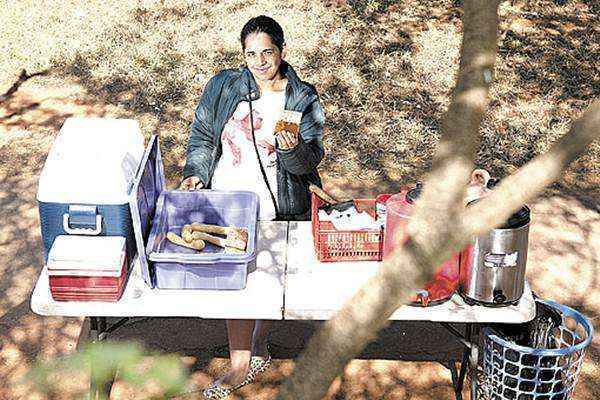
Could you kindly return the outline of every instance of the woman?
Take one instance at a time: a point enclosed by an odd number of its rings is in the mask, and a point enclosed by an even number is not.
[[[300,80],[290,65],[284,61],[286,51],[283,31],[280,25],[270,17],[260,16],[247,21],[240,36],[246,67],[221,71],[207,83],[195,113],[188,144],[187,160],[180,189],[193,190],[207,188],[230,190],[250,190],[257,193],[260,200],[260,220],[308,220],[310,209],[309,183],[322,185],[316,169],[323,156],[322,137],[324,121],[324,114],[314,87]],[[252,382],[255,375],[268,367],[270,360],[266,345],[266,322],[251,320],[227,320],[231,365],[231,369],[204,391],[205,397],[213,399],[223,398],[242,386]],[[299,118],[299,132],[285,131],[274,135],[274,127],[283,110]]]

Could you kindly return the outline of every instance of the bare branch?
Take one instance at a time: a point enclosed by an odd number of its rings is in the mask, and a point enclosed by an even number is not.
[[[18,90],[23,83],[32,78],[36,76],[45,75],[48,73],[48,70],[40,71],[32,74],[28,74],[24,68],[20,74],[18,79],[13,84],[3,95],[0,95],[0,104],[5,102],[11,98],[14,93]]]
[[[468,235],[474,235],[482,233],[494,226],[498,226],[527,201],[531,199],[544,188],[558,179],[563,171],[569,164],[583,153],[588,145],[600,137],[600,100],[596,100],[589,108],[580,119],[574,122],[570,130],[546,153],[537,157],[521,168],[514,174],[506,178],[496,187],[491,195],[469,208],[462,219],[463,230]]]
[[[556,179],[564,168],[585,150],[586,146],[600,136],[600,102],[595,102],[581,119],[575,122],[571,130],[546,154],[538,157],[502,183],[493,194],[465,213],[466,219],[462,229],[458,226],[451,235],[441,238],[437,253],[430,257],[419,256],[422,252],[411,239],[395,255],[392,262],[384,263],[376,276],[369,280],[311,340],[307,348],[299,360],[293,375],[283,388],[278,398],[297,398],[297,393],[303,393],[303,398],[312,399],[321,398],[333,379],[348,361],[361,351],[365,344],[374,339],[377,331],[387,324],[389,316],[402,302],[407,293],[420,286],[424,274],[418,270],[428,271],[432,265],[437,265],[454,248],[465,243],[474,234],[486,231],[491,227],[501,223],[517,208],[534,196],[547,185]],[[518,192],[515,188],[524,188]],[[296,376],[299,382],[293,381]]]
[[[383,263],[376,276],[369,280],[312,339],[297,363],[296,368],[278,395],[278,399],[296,399],[300,393],[303,399],[321,399],[326,392],[331,382],[376,334],[384,326],[395,309],[404,302],[409,293],[431,278],[433,266],[438,265],[471,237],[477,228],[481,232],[501,223],[512,212],[557,177],[567,164],[583,151],[586,145],[598,137],[600,114],[597,103],[549,153],[534,160],[513,178],[507,178],[494,194],[466,213],[462,202],[465,187],[478,143],[478,131],[486,105],[495,57],[498,22],[497,13],[498,1],[465,0],[464,27],[459,75],[452,102],[444,118],[442,139],[421,199],[417,204],[409,230],[410,238],[393,256],[391,261]],[[515,197],[514,185],[518,183],[524,187]],[[461,224],[464,215],[473,225]],[[536,181],[533,185],[529,181],[528,174]],[[478,220],[485,210],[485,219]]]
[[[488,96],[497,49],[498,16],[497,11],[499,1],[484,1],[466,1],[464,5],[463,28],[459,74],[452,101],[442,123],[442,138],[435,155],[433,167],[415,211],[413,222],[409,228],[411,235],[418,243],[429,248],[423,249],[428,253],[437,252],[439,240],[449,234],[448,230],[455,226],[451,222],[457,219],[462,210],[462,201],[465,189],[479,142],[479,127],[488,102]],[[435,232],[437,236],[424,241],[423,236],[429,236]]]

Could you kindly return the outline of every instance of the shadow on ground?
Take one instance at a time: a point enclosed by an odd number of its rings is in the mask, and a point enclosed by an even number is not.
[[[331,393],[334,399],[345,399],[346,392],[362,391],[372,399],[385,399],[388,392],[398,389],[399,384],[403,385],[408,395],[413,396],[424,390],[419,383],[411,382],[400,371],[404,369],[414,369],[415,365],[400,362],[405,361],[436,361],[448,363],[459,361],[462,354],[462,346],[437,324],[422,322],[394,322],[384,329],[379,335],[346,370],[339,386]],[[225,372],[228,366],[228,351],[225,322],[221,320],[204,320],[188,318],[153,318],[131,320],[107,338],[111,340],[142,342],[147,349],[164,353],[176,353],[187,360],[193,381],[201,388]],[[272,321],[270,328],[269,339],[274,365],[270,371],[259,378],[259,384],[241,391],[240,398],[265,399],[273,398],[276,391],[293,367],[293,360],[299,355],[311,336],[322,323],[317,321]],[[442,367],[428,364],[433,371],[428,373],[435,383],[427,383],[427,390],[436,390],[448,396],[451,392],[450,373]],[[88,327],[86,322],[79,343],[85,341]],[[114,392],[125,390],[117,378]],[[276,389],[272,394],[265,393],[265,388]]]

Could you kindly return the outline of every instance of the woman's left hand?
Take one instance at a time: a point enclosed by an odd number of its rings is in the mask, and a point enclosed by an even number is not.
[[[282,130],[276,135],[276,139],[278,144],[279,149],[284,150],[289,150],[295,148],[298,144],[298,135],[294,133],[288,131]]]

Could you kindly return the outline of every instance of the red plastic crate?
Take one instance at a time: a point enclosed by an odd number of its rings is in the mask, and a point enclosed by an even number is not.
[[[126,254],[122,265],[120,276],[116,277],[102,276],[53,275],[49,276],[49,285],[52,298],[56,301],[89,301],[118,302],[124,291],[127,280],[127,272],[128,258]],[[89,274],[94,274],[91,270]]]
[[[318,260],[324,262],[347,261],[381,261],[382,257],[383,237],[383,229],[373,230],[350,231],[336,230],[331,221],[320,221],[318,218],[318,208],[326,203],[313,193],[312,196],[311,213],[312,229],[315,251]],[[375,199],[355,199],[354,202],[358,210],[375,209]]]

